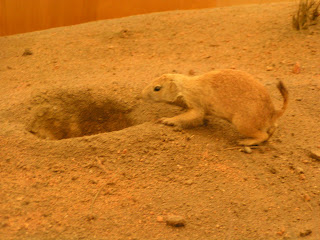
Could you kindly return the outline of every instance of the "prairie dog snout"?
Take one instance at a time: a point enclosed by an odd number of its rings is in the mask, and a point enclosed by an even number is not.
[[[280,110],[276,110],[269,94],[264,86],[250,74],[237,70],[225,69],[209,72],[199,76],[188,76],[180,74],[165,74],[155,80],[142,91],[142,98],[151,100],[157,102],[164,102],[176,104],[183,102],[187,106],[188,110],[184,113],[171,118],[161,118],[159,121],[167,125],[182,127],[194,127],[202,124],[206,115],[214,115],[225,119],[233,124],[239,132],[249,138],[239,141],[240,145],[256,145],[268,140],[272,135],[276,127],[276,120],[283,114],[287,107],[288,103],[288,92],[284,84],[280,81],[277,86],[283,98],[283,106]]]

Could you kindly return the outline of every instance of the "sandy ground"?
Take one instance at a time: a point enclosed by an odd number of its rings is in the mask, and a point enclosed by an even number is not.
[[[310,156],[310,151],[320,151],[320,24],[311,27],[308,31],[298,32],[291,28],[291,18],[295,8],[291,3],[281,3],[200,10],[159,13],[96,22],[0,38],[0,224],[0,239],[178,239],[226,239],[230,240],[303,239],[320,240],[320,161]],[[281,107],[282,99],[276,87],[278,80],[284,81],[290,92],[290,106],[279,122],[279,128],[268,143],[252,149],[251,155],[235,144],[241,137],[229,123],[214,117],[210,118],[209,125],[180,131],[154,122],[157,118],[174,115],[183,111],[179,107],[141,101],[139,95],[144,86],[160,74],[174,72],[195,75],[221,68],[241,69],[255,75],[268,89],[277,108]],[[169,214],[183,217],[184,227],[175,227],[165,224]]]

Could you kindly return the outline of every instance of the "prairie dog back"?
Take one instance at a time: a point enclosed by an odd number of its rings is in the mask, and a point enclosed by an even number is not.
[[[227,119],[227,120],[231,120],[232,116],[236,114],[244,114],[261,116],[264,115],[272,114],[274,110],[274,106],[271,100],[271,98],[265,87],[251,75],[243,71],[229,70],[221,70],[219,71],[213,71],[200,76],[197,81],[201,82],[203,89],[206,89],[203,96],[210,104],[209,111],[214,109],[214,114]]]

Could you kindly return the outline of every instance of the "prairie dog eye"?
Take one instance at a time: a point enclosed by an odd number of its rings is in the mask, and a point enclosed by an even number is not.
[[[161,87],[162,86],[155,86],[154,89],[154,91],[160,91]]]

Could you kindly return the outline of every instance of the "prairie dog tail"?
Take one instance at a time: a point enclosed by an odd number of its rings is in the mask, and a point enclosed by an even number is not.
[[[288,91],[283,82],[281,81],[279,81],[278,85],[277,83],[277,88],[278,88],[283,98],[283,105],[281,109],[276,111],[273,118],[275,122],[275,120],[282,116],[286,109],[288,105],[289,95]]]

